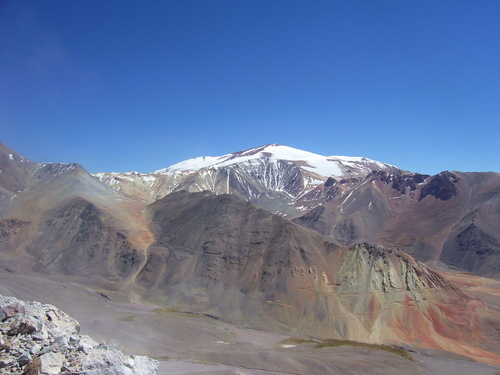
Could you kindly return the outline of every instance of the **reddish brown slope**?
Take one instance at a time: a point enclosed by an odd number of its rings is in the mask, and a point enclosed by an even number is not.
[[[363,241],[401,248],[423,261],[441,260],[474,273],[498,277],[500,273],[500,175],[495,173],[454,173],[444,172],[433,177],[408,174],[391,175],[383,172],[375,172],[361,181],[337,183],[340,190],[331,200],[295,220],[299,224],[317,231],[347,245]]]
[[[389,343],[403,343],[452,351],[488,363],[500,363],[500,356],[477,347],[488,339],[480,330],[478,320],[487,311],[482,303],[465,295],[435,272],[400,250],[391,250],[366,244],[349,247],[342,247],[326,241],[324,237],[266,212],[233,196],[215,196],[205,193],[176,193],[151,205],[150,210],[156,242],[150,247],[148,261],[138,277],[137,291],[153,301],[182,309],[207,313],[253,327],[291,331],[323,337],[339,337],[363,341]]]

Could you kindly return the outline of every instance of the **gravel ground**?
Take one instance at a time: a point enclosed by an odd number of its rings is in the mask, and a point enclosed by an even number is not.
[[[160,360],[159,375],[215,374],[220,375],[315,375],[372,374],[389,375],[412,374],[441,375],[493,375],[500,371],[500,366],[491,366],[448,358],[443,358],[443,354],[423,353],[432,355],[413,354],[416,362],[412,362],[390,353],[364,348],[312,349],[308,347],[283,347],[280,342],[289,335],[236,327],[219,320],[174,312],[163,309],[159,312],[151,305],[130,303],[122,296],[83,287],[78,284],[31,275],[19,275],[0,270],[0,294],[9,295],[26,300],[33,300],[53,304],[79,321],[83,334],[88,334],[96,340],[114,344],[127,355],[135,354],[147,355]]]

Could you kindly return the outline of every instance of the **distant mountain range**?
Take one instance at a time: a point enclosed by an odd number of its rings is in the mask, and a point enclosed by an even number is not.
[[[94,176],[111,188],[129,197],[150,203],[176,191],[200,192],[209,191],[218,194],[234,194],[270,212],[291,218],[297,223],[327,236],[334,242],[344,245],[366,242],[401,248],[422,261],[438,260],[476,274],[495,276],[500,275],[500,175],[496,173],[479,173],[443,172],[435,176],[403,171],[391,165],[360,157],[323,156],[285,146],[272,144],[218,157],[201,157],[185,161],[152,173],[98,173]]]
[[[468,296],[424,263],[432,264],[439,260],[463,270],[491,277],[500,276],[500,175],[496,173],[472,173],[446,172],[430,176],[403,171],[394,166],[363,158],[322,156],[280,145],[270,145],[222,156],[192,159],[152,173],[100,173],[92,175],[76,164],[38,163],[27,160],[8,147],[0,144],[0,266],[9,272],[50,274],[83,284],[91,284],[170,307],[207,314],[251,327],[328,337],[338,337],[370,342],[406,344],[447,350],[488,363],[500,363],[500,356],[489,351],[485,341],[500,339],[491,326],[500,320],[485,304]]]

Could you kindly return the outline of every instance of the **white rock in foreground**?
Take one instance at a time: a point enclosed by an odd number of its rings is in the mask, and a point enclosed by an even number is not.
[[[127,356],[112,346],[97,343],[89,337],[79,334],[80,328],[78,322],[54,306],[35,302],[25,302],[12,297],[0,296],[0,374],[9,374],[42,375],[71,374],[96,375],[100,374],[119,375],[153,375],[157,373],[158,361],[142,356]]]

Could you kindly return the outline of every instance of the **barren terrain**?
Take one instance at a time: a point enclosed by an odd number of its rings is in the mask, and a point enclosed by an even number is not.
[[[3,269],[0,272],[0,293],[20,298],[54,304],[78,320],[84,334],[88,334],[97,340],[114,344],[125,353],[149,355],[161,361],[159,374],[185,375],[190,374],[245,374],[249,375],[324,374],[415,374],[492,375],[500,371],[500,367],[476,363],[445,352],[412,348],[410,353],[416,361],[410,361],[394,354],[374,349],[349,347],[316,349],[308,345],[286,345],[282,343],[289,335],[238,327],[211,317],[181,312],[152,305],[132,303],[123,294],[113,294],[55,278],[43,278],[38,275],[25,275],[13,274]],[[493,280],[472,278],[480,291],[494,301],[498,283]],[[466,280],[464,275],[455,277]]]

